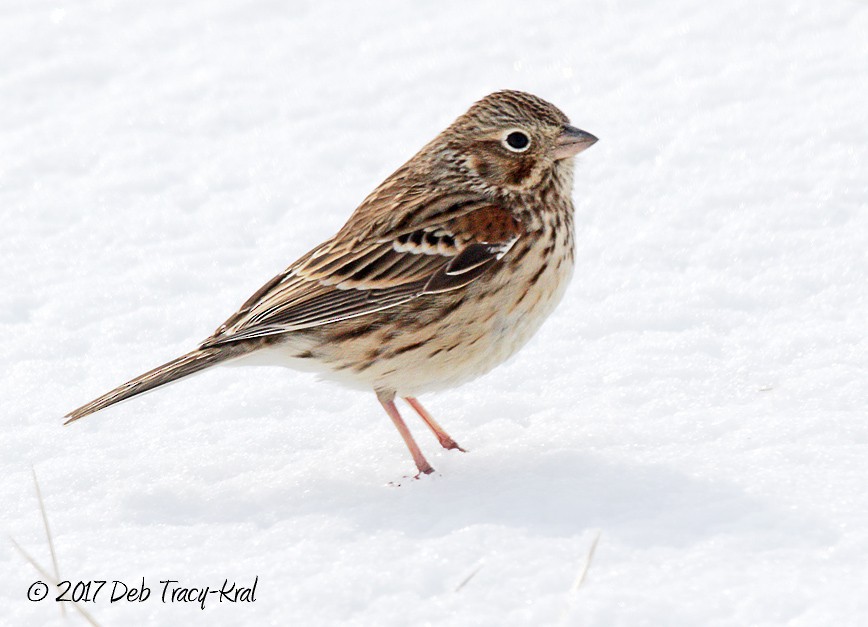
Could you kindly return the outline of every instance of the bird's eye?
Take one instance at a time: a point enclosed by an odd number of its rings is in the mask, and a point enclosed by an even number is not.
[[[523,152],[530,146],[530,140],[527,134],[518,130],[513,130],[506,135],[503,141],[504,145],[511,151],[516,152]]]

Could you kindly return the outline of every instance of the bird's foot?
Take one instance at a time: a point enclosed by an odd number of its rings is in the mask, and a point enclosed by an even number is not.
[[[438,438],[440,444],[444,449],[451,450],[457,450],[466,453],[466,449],[463,448],[456,442],[449,437],[444,438]]]
[[[422,475],[429,475],[434,473],[435,471],[433,467],[429,465],[425,465],[418,468],[420,472],[413,476],[413,479],[417,480],[421,478]]]

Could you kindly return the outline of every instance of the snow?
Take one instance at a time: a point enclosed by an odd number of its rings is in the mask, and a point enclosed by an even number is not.
[[[468,3],[150,2],[6,0],[0,8],[0,330],[3,334],[0,459],[2,530],[51,568],[30,466],[39,476],[63,579],[147,582],[153,597],[141,603],[86,604],[100,624],[613,625],[851,625],[868,623],[868,339],[868,5],[856,2],[746,2]],[[267,279],[337,229],[367,192],[476,100],[497,88],[525,89],[550,100],[601,141],[577,159],[577,273],[561,306],[518,357],[473,384],[421,399],[468,453],[442,451],[408,409],[405,416],[439,474],[413,482],[410,455],[373,396],[317,382],[312,375],[273,368],[220,368],[61,428],[61,415],[115,385],[195,346]],[[16,625],[84,624],[76,615],[64,622],[54,602],[27,602],[27,587],[42,577],[6,541],[0,544],[0,624]],[[259,576],[255,603],[160,603],[158,581],[173,578],[188,586],[249,585]],[[582,584],[576,586],[598,533],[600,538]]]

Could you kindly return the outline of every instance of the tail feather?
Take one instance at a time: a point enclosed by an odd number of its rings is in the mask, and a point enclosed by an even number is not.
[[[67,424],[119,402],[197,372],[228,359],[238,356],[246,351],[234,349],[233,345],[221,345],[213,347],[197,349],[164,364],[139,376],[67,414]]]

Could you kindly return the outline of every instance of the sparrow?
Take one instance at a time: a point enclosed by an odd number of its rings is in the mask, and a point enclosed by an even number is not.
[[[528,93],[504,89],[478,101],[367,196],[336,235],[310,251],[264,285],[195,349],[139,376],[67,414],[67,424],[119,402],[224,362],[273,363],[319,373],[323,377],[374,392],[412,454],[419,476],[433,472],[394,403],[397,396],[405,399],[445,448],[464,451],[417,400],[419,394],[453,387],[477,378],[509,358],[530,339],[563,296],[574,266],[573,185],[574,156],[596,143],[597,137],[572,126],[557,106]]]

